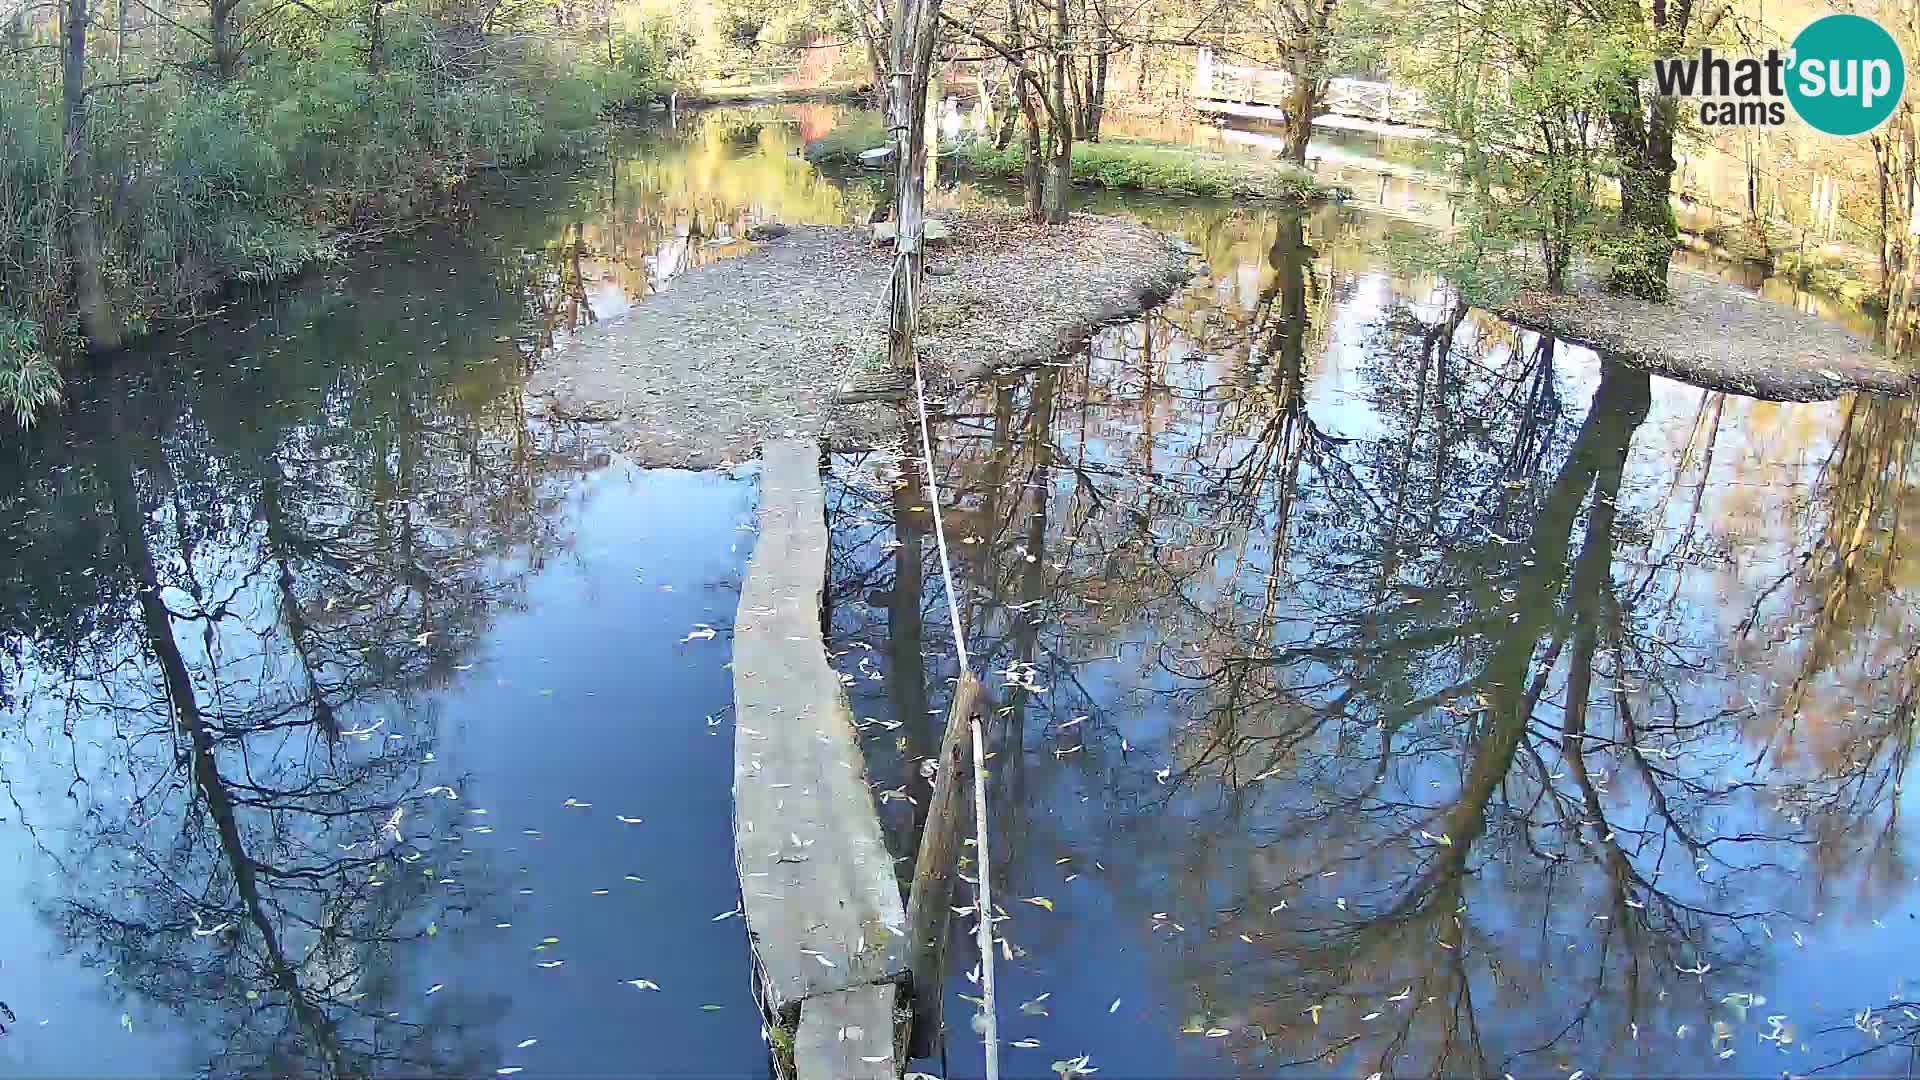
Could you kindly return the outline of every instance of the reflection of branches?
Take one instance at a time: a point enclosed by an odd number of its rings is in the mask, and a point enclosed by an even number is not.
[[[61,602],[131,607],[134,620],[71,610],[40,628],[20,732],[28,746],[53,733],[88,809],[61,840],[33,820],[59,817],[60,801],[23,799],[15,776],[6,778],[15,811],[56,867],[42,911],[86,963],[106,968],[119,988],[182,1016],[214,1075],[475,1072],[501,1003],[456,991],[401,1009],[405,967],[441,928],[491,901],[489,870],[442,847],[457,812],[448,786],[431,787],[437,722],[422,693],[444,679],[494,615],[515,605],[523,572],[566,541],[555,520],[565,486],[595,459],[563,433],[528,432],[516,387],[474,380],[452,395],[427,371],[399,371],[378,360],[339,371],[349,389],[336,409],[247,410],[252,368],[236,366],[238,382],[143,380],[82,411],[61,452],[79,498],[103,505],[109,534],[84,557],[104,589],[58,595]],[[58,548],[21,545],[56,561],[22,563],[30,581],[60,576]],[[383,309],[371,304],[355,313],[377,321]]]

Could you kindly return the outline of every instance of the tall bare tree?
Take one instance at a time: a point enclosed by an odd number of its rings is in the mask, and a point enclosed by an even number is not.
[[[905,372],[913,363],[920,291],[924,273],[924,213],[927,178],[926,103],[933,56],[938,37],[940,0],[906,0],[892,26],[891,70],[889,74],[888,123],[896,170],[894,199],[895,257],[890,286],[888,356],[892,369]]]
[[[117,348],[122,334],[105,294],[101,271],[102,251],[99,228],[95,215],[93,153],[87,114],[87,31],[91,16],[88,0],[68,0],[63,12],[62,85],[64,148],[67,159],[65,189],[68,223],[66,237],[73,294],[87,343],[98,350]]]

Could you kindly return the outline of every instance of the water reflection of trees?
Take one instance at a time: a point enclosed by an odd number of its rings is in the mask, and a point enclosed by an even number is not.
[[[331,282],[318,281],[209,341],[194,363],[120,374],[66,418],[15,449],[3,519],[17,570],[0,617],[8,644],[13,746],[1,772],[19,818],[53,871],[38,890],[47,925],[120,996],[176,1015],[212,1075],[474,1074],[496,1049],[490,1029],[506,999],[453,988],[425,998],[414,966],[440,934],[487,933],[502,890],[490,864],[459,849],[466,811],[426,693],[445,682],[496,616],[515,607],[526,571],[564,547],[564,483],[594,462],[591,450],[565,432],[528,427],[515,363],[495,363],[490,323],[515,317],[519,292],[486,285],[454,299],[473,324],[422,335],[413,289],[342,306]],[[287,337],[284,326],[317,322],[320,333]]]
[[[1341,270],[1326,219],[1257,223],[1260,258],[1223,261],[1171,306],[1099,337],[1091,351],[963,400],[941,426],[943,487],[965,586],[970,644],[1001,677],[994,797],[1007,818],[1004,874],[1036,853],[1100,865],[1127,918],[1187,924],[1165,972],[1246,1064],[1337,1057],[1366,1074],[1710,1067],[1733,1041],[1806,1039],[1822,1018],[1800,1015],[1773,1026],[1738,997],[1764,984],[1775,950],[1831,898],[1880,911],[1909,877],[1895,799],[1912,739],[1913,653],[1900,551],[1913,508],[1907,404],[1857,400],[1834,431],[1799,419],[1767,445],[1716,396],[1703,394],[1686,464],[1663,460],[1650,380],[1374,276]],[[867,572],[925,581],[932,553],[911,537],[877,562],[844,552]],[[949,676],[937,595],[922,598],[929,684]],[[1015,939],[1045,949],[1050,923],[1016,919]],[[1103,810],[1073,813],[1064,794],[1090,794]]]

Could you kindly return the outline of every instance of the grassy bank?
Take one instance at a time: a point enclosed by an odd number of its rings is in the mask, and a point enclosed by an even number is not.
[[[1129,142],[1076,142],[1071,153],[1074,183],[1127,191],[1217,197],[1305,199],[1330,194],[1307,170],[1265,157],[1220,155],[1190,148]],[[819,165],[858,166],[860,152],[885,144],[882,121],[865,116],[843,124],[806,147],[806,157]],[[942,161],[973,175],[1018,179],[1024,174],[1023,145],[1019,140],[1000,150],[984,139],[969,139],[942,148]]]
[[[319,36],[307,50],[267,51],[223,80],[206,71],[174,76],[163,70],[133,87],[104,87],[86,97],[85,130],[94,182],[82,193],[98,231],[97,262],[111,345],[136,339],[168,318],[189,314],[228,284],[273,280],[342,254],[347,247],[439,211],[463,179],[479,170],[513,166],[586,148],[604,108],[651,91],[646,79],[659,68],[640,42],[597,70],[570,65],[557,50],[502,46],[485,64],[463,70],[451,63],[444,33],[394,17],[377,64],[369,61],[363,33],[351,25]],[[83,343],[77,312],[61,87],[44,65],[0,66],[0,407],[22,426],[59,398],[62,365],[81,354]]]
[[[740,85],[704,84],[692,90],[680,93],[677,100],[682,107],[767,104],[795,102],[837,102],[858,100],[868,95],[865,84],[856,80],[840,80],[812,86],[793,87],[775,83],[765,83]]]

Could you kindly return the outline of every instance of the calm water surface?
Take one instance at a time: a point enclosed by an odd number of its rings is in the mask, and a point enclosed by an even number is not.
[[[1865,399],[1786,407],[1701,391],[1634,372],[1453,306],[1433,282],[1391,277],[1370,250],[1396,220],[1347,210],[1297,218],[1223,205],[1136,199],[1121,204],[1203,248],[1211,271],[1163,307],[1051,367],[1010,375],[955,402],[935,433],[971,644],[994,674],[993,856],[1007,1076],[1054,1077],[1053,1063],[1087,1054],[1103,1075],[1909,1075],[1920,1004],[1912,795],[1904,791],[1920,677],[1906,541],[1920,525],[1912,404]],[[591,431],[529,417],[520,381],[554,343],[735,251],[750,223],[863,220],[880,193],[872,178],[822,178],[792,152],[840,114],[815,106],[682,117],[679,131],[623,140],[599,163],[482,191],[466,217],[154,341],[1,460],[0,530],[15,569],[0,583],[1,997],[16,1015],[0,1045],[7,1075],[766,1075],[731,862],[729,629],[752,536],[752,473],[643,471],[599,451]],[[922,478],[884,451],[836,461],[830,625],[893,842],[909,851],[954,666]],[[947,987],[954,1035],[937,1075],[980,1076],[964,969]],[[946,200],[1005,199],[1001,186],[962,184]],[[978,959],[957,919],[956,968]]]

